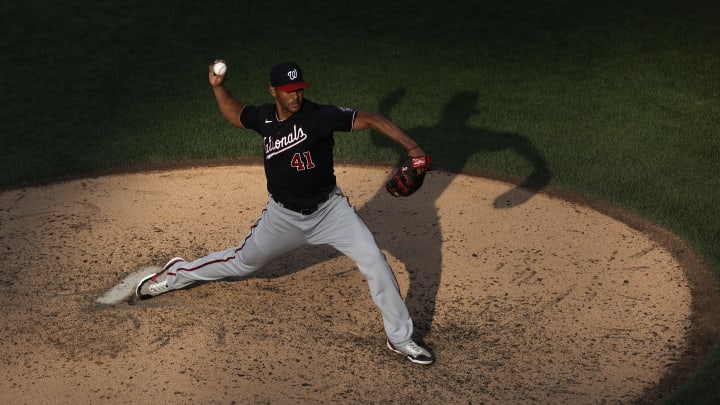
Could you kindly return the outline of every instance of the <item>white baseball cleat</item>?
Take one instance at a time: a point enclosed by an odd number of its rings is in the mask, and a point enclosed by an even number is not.
[[[135,291],[135,294],[138,299],[144,300],[164,293],[170,291],[167,285],[167,271],[175,264],[179,262],[186,262],[186,260],[179,257],[175,257],[168,262],[160,272],[152,274],[142,279],[138,284]]]
[[[434,363],[434,356],[425,348],[419,345],[412,340],[401,344],[393,344],[387,339],[387,347],[396,353],[406,355],[409,360],[414,363],[428,365]]]

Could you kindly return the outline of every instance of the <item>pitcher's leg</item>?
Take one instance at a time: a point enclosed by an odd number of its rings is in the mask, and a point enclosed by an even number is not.
[[[359,269],[366,276],[372,299],[382,313],[385,331],[391,342],[405,342],[411,339],[413,334],[413,324],[406,306],[399,290],[396,279],[384,255],[383,255],[375,245],[376,254],[369,246],[367,251],[341,251],[357,263]]]
[[[397,281],[385,257],[378,247],[372,234],[366,225],[344,197],[335,202],[323,224],[309,239],[310,243],[317,244],[326,243],[331,245],[354,261],[367,279],[372,299],[381,312],[387,336],[393,342],[406,342],[412,338],[413,326],[409,313],[400,293]]]
[[[192,262],[180,262],[175,264],[168,270],[167,277],[168,286],[171,290],[185,287],[197,281],[207,281],[220,279],[233,276],[244,276],[256,271],[273,259],[306,243],[303,234],[291,224],[287,223],[275,205],[269,204],[242,242],[238,246],[222,251],[211,253]]]

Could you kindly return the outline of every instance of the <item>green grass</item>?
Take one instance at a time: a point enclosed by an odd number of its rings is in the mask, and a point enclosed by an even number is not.
[[[267,101],[267,71],[272,64],[282,59],[299,61],[313,85],[305,94],[311,100],[382,111],[415,137],[434,155],[436,166],[451,171],[481,171],[526,178],[585,193],[626,207],[673,230],[704,256],[716,274],[720,274],[720,80],[720,4],[716,1],[588,1],[506,2],[448,0],[434,3],[371,1],[358,5],[326,0],[313,2],[179,1],[102,1],[72,0],[61,3],[33,0],[2,3],[0,42],[0,188],[72,175],[82,175],[146,164],[194,160],[214,160],[259,155],[261,142],[255,135],[234,130],[221,119],[206,79],[206,65],[217,56],[229,60],[228,86],[237,97],[252,104]],[[354,162],[395,162],[399,149],[370,133],[359,136],[337,135],[337,157]],[[704,367],[671,402],[680,403],[711,403],[720,401],[720,353],[715,350]]]

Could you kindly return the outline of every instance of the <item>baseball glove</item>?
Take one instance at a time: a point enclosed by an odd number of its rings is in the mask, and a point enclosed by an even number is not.
[[[422,185],[427,171],[430,169],[431,159],[430,155],[418,157],[405,157],[396,168],[390,178],[386,183],[386,188],[389,193],[396,197],[406,197],[411,195],[417,191]]]

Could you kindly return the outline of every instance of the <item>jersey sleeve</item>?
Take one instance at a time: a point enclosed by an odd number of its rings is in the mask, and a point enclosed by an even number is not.
[[[324,106],[323,110],[330,131],[351,132],[352,130],[354,121],[358,110],[357,109],[334,106]]]
[[[259,128],[259,124],[260,120],[259,115],[259,108],[254,106],[250,106],[246,105],[241,112],[239,118],[241,123],[245,128],[255,130],[257,131]]]

